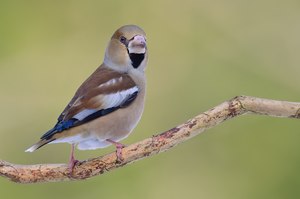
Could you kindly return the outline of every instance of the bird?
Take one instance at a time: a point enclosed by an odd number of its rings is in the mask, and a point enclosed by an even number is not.
[[[72,171],[78,161],[74,156],[74,148],[81,150],[92,150],[100,148],[104,148],[114,144],[116,151],[117,160],[122,161],[122,149],[125,145],[121,144],[120,141],[126,138],[134,129],[140,120],[144,109],[146,86],[145,70],[148,62],[148,54],[146,34],[143,29],[136,25],[124,25],[114,32],[106,48],[103,62],[82,84],[77,90],[71,100],[59,116],[54,127],[41,136],[39,141],[27,149],[26,152],[33,152],[46,144],[67,143],[71,144],[71,151],[68,166]]]

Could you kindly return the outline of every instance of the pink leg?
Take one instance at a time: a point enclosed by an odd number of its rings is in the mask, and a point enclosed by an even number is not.
[[[71,174],[77,162],[79,162],[79,161],[75,159],[74,154],[74,152],[75,144],[72,144],[71,148],[71,152],[68,165],[70,172]]]
[[[116,142],[110,139],[106,139],[106,141],[114,145],[116,148],[117,161],[121,161],[123,160],[122,153],[122,148],[126,147],[126,145],[121,144],[123,143]]]

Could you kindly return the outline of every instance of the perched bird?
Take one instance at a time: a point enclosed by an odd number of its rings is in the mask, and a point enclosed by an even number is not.
[[[105,52],[104,61],[88,79],[79,87],[74,96],[58,118],[56,125],[42,136],[38,142],[26,150],[26,152],[32,152],[49,143],[70,143],[72,146],[69,163],[69,168],[72,170],[77,161],[74,157],[74,148],[76,145],[79,150],[90,150],[107,147],[112,144],[115,145],[117,152],[117,158],[122,159],[121,154],[123,146],[119,141],[127,137],[132,131],[140,120],[144,106],[146,80],[144,72],[147,64],[148,56],[145,32],[139,27],[135,25],[125,25],[118,29],[111,38]]]

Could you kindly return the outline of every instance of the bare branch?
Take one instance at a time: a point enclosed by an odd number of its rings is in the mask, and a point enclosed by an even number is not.
[[[29,165],[16,165],[0,160],[0,175],[9,179],[14,182],[23,183],[51,182],[75,180],[80,180],[89,178],[104,173],[149,156],[163,152],[201,133],[208,129],[236,116],[248,113],[259,114],[277,117],[295,118],[300,119],[300,103],[257,98],[256,97],[238,96],[215,107],[201,114],[174,128],[126,147],[123,149],[122,154],[124,159],[121,163],[116,161],[116,154],[112,153],[104,156],[84,161],[77,164],[74,169],[71,175],[66,164],[51,164]]]

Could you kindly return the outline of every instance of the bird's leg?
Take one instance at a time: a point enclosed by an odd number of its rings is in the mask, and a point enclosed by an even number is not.
[[[71,148],[71,152],[69,160],[68,167],[70,171],[71,174],[73,170],[73,169],[77,162],[79,162],[79,161],[75,159],[74,154],[74,152],[75,144],[72,144]]]
[[[122,153],[122,148],[126,147],[126,145],[124,145],[121,143],[114,141],[110,139],[106,139],[106,141],[112,144],[116,147],[116,151],[117,161],[121,162],[123,160]]]

